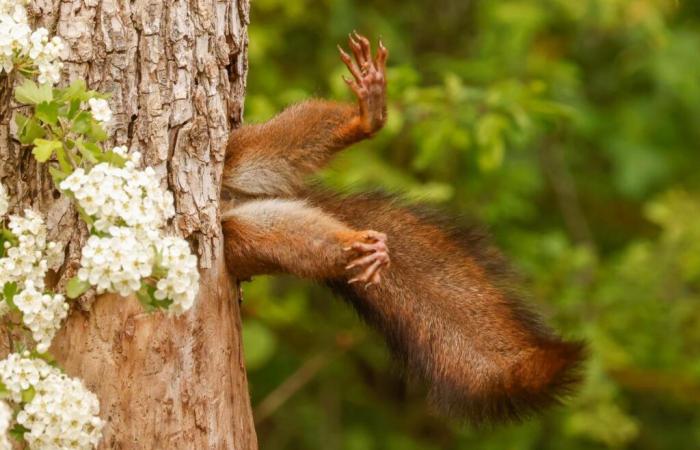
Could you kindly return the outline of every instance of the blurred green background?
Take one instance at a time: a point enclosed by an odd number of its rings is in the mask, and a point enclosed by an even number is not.
[[[567,405],[521,425],[480,431],[461,426],[432,415],[421,392],[405,384],[396,373],[380,338],[363,326],[352,311],[323,288],[288,277],[260,278],[244,286],[244,340],[261,449],[390,450],[435,449],[700,449],[700,1],[694,0],[382,0],[355,2],[346,0],[254,0],[250,33],[250,66],[246,121],[264,121],[289,104],[311,96],[352,99],[340,77],[344,72],[335,48],[353,28],[385,42],[390,51],[390,120],[378,137],[346,151],[321,178],[340,190],[382,187],[480,220],[512,261],[538,308],[567,336],[586,338],[592,351],[583,388]]]

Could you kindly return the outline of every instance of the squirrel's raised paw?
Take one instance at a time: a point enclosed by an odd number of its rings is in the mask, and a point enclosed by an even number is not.
[[[350,79],[343,77],[358,99],[362,123],[365,133],[372,134],[381,128],[386,120],[386,61],[388,57],[388,51],[380,40],[375,58],[373,58],[369,40],[356,32],[349,36],[348,44],[353,55],[352,57],[338,45],[341,58],[354,78]]]
[[[346,270],[357,268],[363,269],[359,274],[348,281],[349,284],[360,282],[365,283],[365,287],[377,284],[381,281],[381,271],[390,265],[390,259],[386,243],[388,237],[383,233],[369,230],[362,232],[363,240],[352,244],[343,250],[357,252],[360,256],[353,260],[346,266]]]

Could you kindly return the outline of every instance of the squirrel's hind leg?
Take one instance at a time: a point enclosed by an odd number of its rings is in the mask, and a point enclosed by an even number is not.
[[[381,272],[389,263],[385,234],[370,230],[362,231],[355,230],[316,207],[310,206],[302,200],[272,199],[250,200],[226,211],[222,218],[225,240],[227,265],[232,274],[243,279],[254,275],[274,273],[290,273],[302,277],[320,280],[331,279],[345,279],[351,282],[360,281],[366,284],[379,282]]]

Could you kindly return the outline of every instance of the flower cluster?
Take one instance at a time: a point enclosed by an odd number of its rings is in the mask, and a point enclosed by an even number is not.
[[[20,0],[0,0],[0,69],[8,73],[16,66],[21,66],[29,64],[38,68],[38,82],[55,84],[59,81],[62,64],[60,56],[64,49],[64,44],[59,37],[48,38],[48,31],[44,28],[39,28],[33,32],[29,26],[25,7],[26,1]]]
[[[9,397],[14,403],[22,403],[22,393],[27,391],[36,386],[53,372],[59,370],[52,367],[44,361],[40,359],[29,358],[29,352],[24,352],[23,354],[13,353],[9,354],[4,360],[0,361],[0,379],[9,393]]]
[[[62,67],[62,62],[60,62],[60,56],[64,49],[64,45],[61,39],[55,36],[49,40],[48,35],[48,31],[44,28],[39,28],[30,35],[30,45],[28,55],[35,63],[39,71],[38,80],[41,84],[47,83],[54,84],[60,80],[60,70]]]
[[[0,218],[1,218],[7,213],[9,206],[9,202],[7,194],[3,185],[1,183],[0,186]]]
[[[105,124],[111,121],[112,116],[112,112],[107,101],[103,99],[94,98],[90,98],[88,101],[91,111],[93,117],[100,122]]]
[[[13,353],[0,363],[0,379],[6,386],[12,399],[22,407],[16,418],[17,423],[28,430],[24,435],[24,439],[28,444],[30,449],[90,449],[98,444],[104,423],[99,417],[99,403],[95,395],[86,389],[80,380],[70,378],[40,359],[30,359],[26,353],[21,355]],[[23,394],[32,393],[23,399]]]
[[[40,215],[29,209],[24,211],[24,216],[10,216],[9,230],[15,241],[14,245],[9,240],[4,243],[5,256],[0,259],[0,287],[4,287],[8,283],[14,283],[17,291],[12,302],[22,314],[22,322],[31,331],[39,352],[46,352],[56,332],[67,315],[68,306],[62,295],[43,294],[45,277],[49,267],[56,267],[62,258],[61,249],[56,243],[47,241],[47,230]],[[8,300],[0,303],[0,315],[6,314],[10,310]]]
[[[59,184],[62,190],[71,193],[81,208],[95,220],[95,229],[104,233],[113,226],[124,226],[142,228],[159,228],[165,225],[166,221],[174,215],[173,195],[159,185],[155,172],[151,167],[139,171],[136,167],[140,160],[140,154],[136,152],[131,155],[123,169],[106,163],[100,163],[87,172],[80,167]],[[117,146],[113,151],[119,155],[124,150]]]
[[[159,257],[158,267],[168,274],[157,282],[155,296],[159,300],[169,299],[174,302],[170,307],[171,311],[177,314],[183,313],[193,305],[197,291],[193,288],[199,284],[199,273],[197,269],[197,258],[191,252],[188,243],[183,239],[176,237],[166,237],[155,244]]]
[[[29,46],[29,37],[31,33],[31,29],[28,24],[26,10],[22,3],[12,0],[0,0],[0,64],[3,70],[9,73],[14,68],[14,57],[16,53],[20,53]]]
[[[14,282],[22,289],[28,281],[40,289],[44,289],[44,278],[49,267],[54,267],[59,264],[62,257],[61,249],[56,243],[47,241],[47,231],[42,218],[39,214],[27,208],[24,212],[24,216],[10,216],[9,229],[17,241],[17,245],[11,245],[10,242],[5,242],[5,256],[0,259],[0,286]]]
[[[154,259],[154,252],[150,242],[144,243],[143,236],[139,236],[134,228],[124,227],[110,227],[108,237],[91,236],[82,250],[81,267],[78,273],[79,279],[96,287],[98,295],[105,292],[116,292],[123,296],[136,292],[141,286],[142,278],[148,277],[152,274]]]
[[[22,320],[32,333],[34,339],[37,344],[37,351],[43,353],[47,351],[56,332],[60,327],[68,312],[69,306],[65,301],[64,296],[59,294],[46,294],[41,292],[36,289],[31,281],[27,281],[23,290],[15,296],[14,302],[17,307],[22,313]]]
[[[182,313],[191,307],[197,294],[199,276],[196,257],[192,254],[186,241],[177,237],[163,237],[159,231],[174,214],[173,195],[161,187],[152,168],[138,169],[140,154],[135,152],[128,156],[125,147],[115,147],[112,152],[128,159],[123,168],[104,163],[98,164],[88,171],[79,168],[60,183],[60,188],[73,196],[85,214],[89,215],[98,234],[91,236],[82,251],[81,268],[78,273],[78,279],[96,287],[98,293],[115,292],[125,296],[138,291],[144,279],[151,277],[158,279],[154,296],[157,301],[170,300],[170,312]]]
[[[99,403],[97,397],[84,386],[80,380],[71,378],[56,371],[35,387],[35,396],[17,416],[17,423],[30,430],[23,436],[31,449],[90,449],[97,446],[101,437],[102,421],[99,417]]]

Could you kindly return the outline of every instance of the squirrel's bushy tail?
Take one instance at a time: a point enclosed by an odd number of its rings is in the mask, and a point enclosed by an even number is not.
[[[374,194],[342,197],[321,193],[310,193],[308,200],[357,229],[373,229],[387,234],[392,264],[383,272],[381,285],[368,288],[348,285],[345,280],[329,281],[330,286],[352,304],[366,321],[383,334],[392,353],[411,378],[418,379],[427,385],[431,402],[443,413],[479,424],[517,420],[559,401],[579,380],[578,368],[585,355],[583,343],[565,341],[553,334],[508,286],[508,272],[499,254],[486,244],[482,236],[474,231],[457,229],[428,212],[405,207],[388,197]]]

